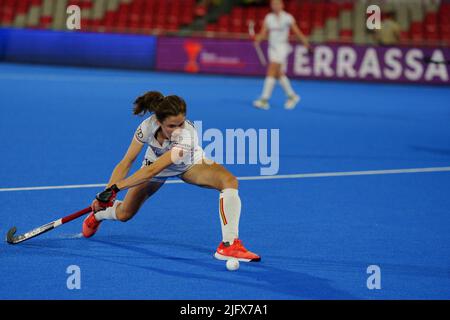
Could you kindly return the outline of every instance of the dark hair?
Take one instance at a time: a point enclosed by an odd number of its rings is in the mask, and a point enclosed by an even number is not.
[[[165,96],[161,93],[157,91],[150,91],[140,96],[134,101],[134,105],[133,114],[142,116],[146,114],[147,112],[155,114],[159,122],[163,122],[167,117],[172,116],[176,116],[180,114],[186,115],[186,104],[184,100],[180,97],[175,95]]]

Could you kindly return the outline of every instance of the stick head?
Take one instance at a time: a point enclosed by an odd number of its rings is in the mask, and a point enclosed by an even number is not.
[[[8,232],[6,237],[6,241],[10,244],[14,244],[14,234],[16,233],[17,229],[16,227],[12,227]]]
[[[249,20],[248,23],[249,31],[249,35],[252,37],[256,36],[255,35],[255,24],[253,20]]]

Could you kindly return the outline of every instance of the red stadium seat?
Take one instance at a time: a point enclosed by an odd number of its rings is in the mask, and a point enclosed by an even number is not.
[[[409,40],[410,39],[410,35],[409,31],[400,31],[400,41],[405,42]]]
[[[97,32],[98,32],[100,26],[102,26],[102,20],[100,19],[92,19],[90,22],[90,26],[91,30],[93,30]]]
[[[301,2],[300,5],[300,11],[303,12],[308,12],[310,15],[313,9],[313,7],[311,3],[312,2]]]
[[[423,41],[423,26],[422,22],[413,22],[411,25],[410,32],[411,36],[411,40],[416,43],[419,43]]]
[[[54,19],[50,16],[43,16],[40,18],[39,27],[40,27],[45,29],[50,27],[51,24],[53,20]]]
[[[237,33],[241,32],[242,28],[242,26],[244,23],[244,10],[240,7],[235,7],[230,14],[231,24],[231,31],[235,33]]]
[[[422,22],[412,22],[411,25],[410,30],[411,28],[411,33],[422,33],[423,29],[423,25]]]
[[[28,11],[29,7],[31,3],[31,1],[29,0],[20,0],[22,1],[18,1],[16,7],[15,12],[16,16],[18,14],[26,14]]]
[[[313,26],[316,27],[323,27],[325,23],[325,14],[324,16],[325,10],[325,4],[323,3],[314,3],[313,8]]]
[[[252,7],[246,9],[246,20],[249,21],[249,20],[256,21],[257,18],[256,9]]]
[[[4,0],[1,20],[3,24],[9,25],[13,22],[14,18],[14,13],[16,2],[13,0]]]
[[[265,7],[260,7],[256,9],[256,19],[259,20],[264,20],[265,17],[267,13],[267,11]]]
[[[166,30],[173,32],[178,30],[179,28],[179,27],[178,23],[168,23],[166,27]]]
[[[448,6],[444,4],[442,4],[442,5],[439,12],[439,22],[441,23],[450,22],[450,5]]]
[[[450,40],[450,22],[443,22],[445,23],[441,23],[439,27],[440,35],[440,39],[443,41],[448,43]]]
[[[333,2],[329,2],[331,3],[326,3],[325,8],[325,14],[326,18],[338,18],[340,8],[338,4]]]
[[[178,25],[179,23],[179,16],[175,14],[173,14],[168,16],[168,20],[169,24],[174,25]]]
[[[181,26],[190,25],[198,15],[199,1],[193,0],[134,0],[124,1],[120,0],[117,8],[111,11],[107,11],[99,18],[93,19],[90,15],[82,17],[83,30],[92,30],[101,31],[108,30],[116,32],[140,32],[140,28],[147,31],[154,27],[164,30],[173,31],[179,30]],[[328,19],[338,19],[342,10],[353,11],[355,0],[285,0],[285,9],[294,16],[302,32],[309,35],[314,28],[324,28]],[[427,40],[431,42],[439,42],[439,39],[448,39],[450,20],[450,3],[444,1],[437,12],[428,12],[422,21],[412,23],[410,29],[402,33],[401,38],[405,40],[410,39],[416,42]],[[250,6],[234,6],[229,14],[220,17],[217,23],[208,24],[204,30],[237,33],[248,33],[248,20],[254,20],[256,31],[260,30],[264,18],[270,11],[270,6],[248,5]],[[32,6],[43,6],[43,0],[0,0],[0,22],[4,25],[12,25],[16,20],[17,15],[26,15]],[[84,9],[92,9],[96,0],[68,0],[67,4],[75,4]],[[52,25],[53,15],[45,17],[40,17],[39,27],[48,28]],[[352,30],[339,30],[340,40],[351,41],[353,36]],[[90,10],[86,10],[87,15],[94,12]]]
[[[349,29],[344,29],[340,30],[339,36],[341,40],[341,41],[348,42],[352,41],[353,34],[353,30]]]
[[[195,12],[195,2],[194,2],[187,0],[182,0],[184,1],[180,1],[178,5],[174,5],[177,7],[175,8],[172,7],[174,6],[166,3],[167,8],[171,7],[170,8],[171,12],[175,13],[176,12],[180,12],[175,15],[180,16],[179,17],[178,20],[178,24],[186,25],[190,24],[194,20]]]
[[[438,24],[439,17],[437,13],[432,12],[427,14],[424,19],[425,28],[432,27],[437,28],[437,24]]]
[[[298,4],[294,1],[290,1],[286,6],[286,10],[291,13],[295,11],[296,11],[296,10],[298,6]]]
[[[217,29],[217,25],[214,23],[210,24],[208,24],[206,28],[206,31],[211,32],[215,32]]]
[[[218,21],[218,31],[221,32],[228,32],[230,28],[230,17],[227,15],[223,16],[221,16]]]
[[[350,1],[348,1],[343,3],[339,6],[342,7],[339,9],[344,10],[352,11],[354,7],[354,3]]]

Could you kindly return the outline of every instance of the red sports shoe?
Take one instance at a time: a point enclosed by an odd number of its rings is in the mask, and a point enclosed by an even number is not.
[[[232,245],[226,246],[222,241],[216,251],[214,255],[215,258],[221,260],[228,260],[232,258],[236,258],[240,261],[249,262],[258,262],[262,259],[258,255],[252,252],[247,250],[243,245],[241,240],[235,239]]]
[[[102,221],[97,221],[93,212],[91,212],[85,220],[84,220],[82,229],[82,233],[84,237],[88,238],[94,235],[97,231],[101,222]]]

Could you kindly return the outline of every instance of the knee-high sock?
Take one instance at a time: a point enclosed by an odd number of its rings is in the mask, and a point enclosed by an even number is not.
[[[269,100],[272,94],[273,89],[276,83],[276,79],[273,77],[266,77],[264,83],[263,91],[262,94],[261,98],[267,100]]]
[[[296,95],[292,87],[288,78],[284,75],[282,76],[281,76],[279,80],[280,84],[282,87],[286,95],[289,97]]]
[[[95,217],[97,221],[108,220],[118,220],[116,214],[116,209],[120,202],[121,203],[123,202],[121,201],[115,201],[112,207],[108,207],[107,209],[95,213]]]
[[[238,238],[239,234],[239,222],[241,210],[241,201],[237,189],[228,188],[223,190],[220,194],[219,210],[222,230],[223,242],[228,242],[232,244],[234,240]]]

